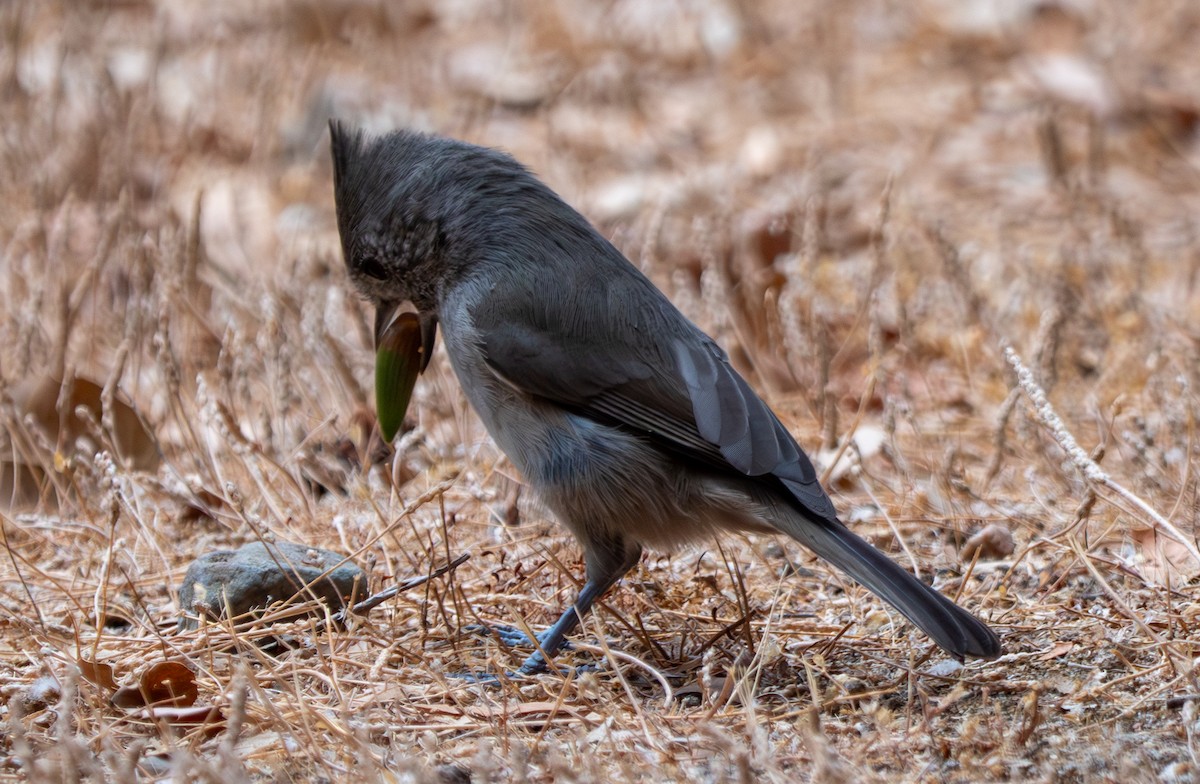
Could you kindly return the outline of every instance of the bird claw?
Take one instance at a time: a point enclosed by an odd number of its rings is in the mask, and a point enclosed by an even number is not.
[[[451,677],[473,684],[493,687],[497,687],[501,685],[501,678],[495,674],[489,673],[478,673],[466,671],[464,672],[456,672],[450,673]]]
[[[451,673],[452,677],[477,685],[498,687],[505,681],[512,681],[521,682],[546,673],[550,670],[540,658],[531,668],[529,660],[517,670],[506,672],[503,677],[492,673],[459,672]],[[592,664],[587,664],[574,667],[556,667],[557,674],[565,678],[599,671],[599,666]]]
[[[525,632],[517,628],[505,625],[491,625],[474,624],[463,627],[464,631],[483,636],[494,637],[510,648],[534,647],[539,648],[543,643],[549,631],[537,635],[536,639],[532,638]],[[550,669],[540,649],[533,652],[518,669],[505,674],[506,679],[519,681],[545,673]],[[461,673],[454,676],[476,683],[488,685],[499,685],[501,678],[495,674],[477,673]],[[558,674],[565,677],[597,671],[598,666],[589,664],[572,667],[554,667]],[[567,650],[572,647],[569,642],[564,642],[559,646],[559,650]]]
[[[464,631],[482,636],[491,636],[499,640],[506,646],[515,648],[526,647],[537,647],[543,642],[546,632],[537,635],[537,639],[532,638],[524,631],[515,627],[504,625],[494,625],[473,624],[463,627]],[[567,650],[571,647],[569,642],[565,642],[560,646],[560,650]],[[524,666],[520,669],[525,670]]]

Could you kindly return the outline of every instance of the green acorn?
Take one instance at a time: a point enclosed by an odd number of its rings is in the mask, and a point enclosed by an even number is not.
[[[375,390],[378,422],[385,441],[392,441],[402,424],[418,376],[428,362],[427,349],[423,339],[420,319],[416,313],[406,312],[397,315],[391,323],[386,325],[378,336],[376,359]]]

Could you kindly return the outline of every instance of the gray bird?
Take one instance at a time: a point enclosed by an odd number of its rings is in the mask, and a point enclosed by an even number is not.
[[[447,138],[402,131],[377,138],[331,123],[336,211],[345,260],[353,285],[376,306],[377,400],[383,432],[389,441],[400,425],[417,374],[425,369],[439,323],[447,354],[466,396],[492,437],[551,511],[571,530],[583,548],[587,580],[577,599],[545,633],[519,673],[540,671],[596,600],[637,563],[644,547],[669,549],[725,531],[785,532],[891,604],[951,655],[996,658],[1000,642],[988,626],[909,574],[841,523],[806,454],[710,337],[683,316],[659,290],[584,218],[508,154]]]

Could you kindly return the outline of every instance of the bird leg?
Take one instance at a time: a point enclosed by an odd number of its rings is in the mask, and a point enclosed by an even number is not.
[[[485,632],[495,635],[509,646],[535,644],[537,648],[513,675],[520,677],[532,675],[546,670],[547,660],[566,645],[566,636],[572,632],[597,600],[637,563],[641,555],[641,546],[617,539],[605,542],[585,541],[585,554],[587,581],[573,604],[565,610],[554,624],[531,640],[523,631],[510,627],[487,627]]]

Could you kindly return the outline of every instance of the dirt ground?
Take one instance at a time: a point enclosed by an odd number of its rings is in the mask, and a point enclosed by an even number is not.
[[[237,0],[0,1],[0,469],[0,778],[33,781],[906,781],[1196,781],[1200,576],[1197,419],[1200,409],[1200,5],[1190,0],[761,0],[501,0]],[[527,653],[470,632],[476,622],[546,627],[573,597],[583,568],[574,542],[533,499],[471,413],[439,346],[393,452],[375,430],[370,309],[348,288],[335,227],[326,123],[332,116],[374,131],[420,128],[510,150],[585,214],[728,352],[823,469],[844,521],[999,631],[1005,655],[960,667],[888,607],[790,542],[730,536],[697,550],[648,554],[558,657],[568,672],[486,686],[459,675],[510,671]],[[178,585],[196,556],[270,538],[329,548],[356,560],[379,591],[470,558],[339,626],[312,615],[273,626],[243,618],[178,631]]]

